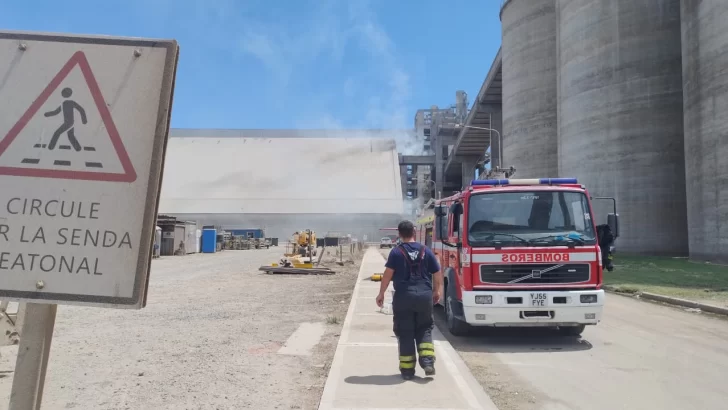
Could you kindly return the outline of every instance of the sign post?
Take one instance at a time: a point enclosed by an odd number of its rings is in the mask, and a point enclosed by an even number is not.
[[[49,357],[57,307],[57,304],[49,304],[29,303],[26,308],[26,315],[19,347],[10,400],[9,410],[31,409],[35,410],[40,409],[42,398],[43,386]]]
[[[10,410],[39,409],[58,304],[137,309],[145,306],[156,218],[179,50],[176,41],[94,36],[79,36],[1,31],[0,37],[0,110],[3,114],[0,118],[0,299],[27,302],[10,402]]]

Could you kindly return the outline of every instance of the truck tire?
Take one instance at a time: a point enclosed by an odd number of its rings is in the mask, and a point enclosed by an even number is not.
[[[464,336],[468,334],[471,326],[466,322],[455,316],[459,313],[462,313],[462,303],[456,299],[456,294],[454,286],[450,282],[446,287],[444,298],[444,304],[448,331],[453,335],[458,336]]]
[[[579,325],[575,326],[569,326],[559,327],[559,331],[562,335],[567,336],[580,336],[583,332],[585,329],[585,325]]]

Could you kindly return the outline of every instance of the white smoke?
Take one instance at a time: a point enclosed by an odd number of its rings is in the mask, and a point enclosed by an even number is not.
[[[400,130],[393,130],[392,138],[394,139],[397,145],[397,151],[403,155],[426,155],[424,147],[424,141],[418,139],[415,130],[413,129],[408,131]]]

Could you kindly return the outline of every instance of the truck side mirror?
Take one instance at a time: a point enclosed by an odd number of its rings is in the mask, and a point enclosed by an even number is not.
[[[442,217],[446,215],[446,209],[444,206],[440,205],[434,207],[434,212],[435,216],[440,217]]]
[[[620,236],[619,235],[619,215],[615,213],[610,213],[607,217],[607,223],[609,226],[613,234],[615,239]]]
[[[450,208],[450,213],[454,215],[462,215],[463,211],[463,207],[461,203],[455,202],[457,203],[453,203]]]

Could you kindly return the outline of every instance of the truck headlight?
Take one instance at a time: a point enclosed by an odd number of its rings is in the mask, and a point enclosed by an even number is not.
[[[492,304],[492,295],[476,295],[475,298],[475,303],[478,304]]]
[[[597,295],[595,294],[583,294],[585,295],[580,295],[580,302],[583,303],[596,303],[597,301]]]

